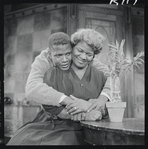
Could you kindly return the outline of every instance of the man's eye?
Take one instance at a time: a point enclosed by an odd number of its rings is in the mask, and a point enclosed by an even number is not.
[[[60,55],[56,55],[57,58],[60,58]]]
[[[68,53],[65,55],[70,56],[71,53]]]

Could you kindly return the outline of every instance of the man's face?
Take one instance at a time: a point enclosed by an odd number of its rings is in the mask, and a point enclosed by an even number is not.
[[[53,46],[53,49],[51,51],[51,58],[54,66],[55,66],[61,69],[62,70],[68,70],[71,64],[71,53],[72,49],[70,44],[67,44],[63,45]]]
[[[92,60],[94,55],[94,52],[90,46],[85,43],[85,42],[82,41],[78,43],[73,49],[72,53],[72,57],[73,65],[80,69],[82,69],[86,67]]]

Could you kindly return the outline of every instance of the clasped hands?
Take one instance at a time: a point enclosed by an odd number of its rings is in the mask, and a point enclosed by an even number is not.
[[[99,98],[97,99],[91,99],[88,101],[86,101],[82,99],[77,98],[71,95],[70,96],[73,100],[72,102],[68,103],[66,107],[65,106],[67,113],[71,115],[71,120],[75,121],[92,120],[98,120],[102,119],[102,114],[101,110],[104,109],[106,101],[107,101],[107,98],[105,96],[99,96]],[[103,98],[105,97],[105,99]]]

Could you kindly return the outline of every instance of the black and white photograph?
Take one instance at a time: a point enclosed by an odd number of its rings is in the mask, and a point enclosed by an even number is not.
[[[0,102],[4,109],[0,113],[1,123],[3,116],[3,121],[0,125],[4,127],[1,132],[2,139],[0,141],[4,146],[65,146],[69,145],[73,146],[78,145],[91,146],[136,145],[145,145],[145,41],[145,3],[140,3],[140,0],[110,0],[105,3],[93,3],[89,4],[85,3],[25,3],[3,4],[4,29],[3,72],[3,78],[0,90],[0,94],[4,96]],[[1,89],[3,85],[3,92]]]

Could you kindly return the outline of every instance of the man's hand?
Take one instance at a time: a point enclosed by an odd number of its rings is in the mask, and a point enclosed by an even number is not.
[[[71,115],[68,114],[65,108],[57,115],[57,116],[62,119],[71,119]]]
[[[82,99],[77,98],[71,95],[69,96],[73,99],[73,103],[68,104],[66,107],[68,113],[73,115],[77,114],[81,112],[86,112],[91,105],[92,103],[89,102]]]
[[[63,105],[67,105],[75,102],[74,101],[71,97],[66,96],[68,97],[65,97],[61,103],[59,104]]]
[[[101,120],[102,118],[102,113],[101,112],[96,110],[92,110],[92,111],[86,113],[85,121],[92,121]]]
[[[97,110],[101,110],[105,108],[105,105],[108,99],[106,96],[102,95],[100,95],[98,99],[91,99],[88,101],[92,103],[92,105],[88,108],[87,112],[88,112],[94,109]]]
[[[89,102],[92,103],[96,102],[97,99],[89,99],[88,103]]]

